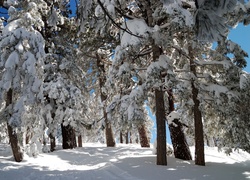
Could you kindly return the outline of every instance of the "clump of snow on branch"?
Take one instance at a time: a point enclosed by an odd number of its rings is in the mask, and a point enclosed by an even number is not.
[[[134,20],[129,20],[125,21],[123,26],[125,29],[129,29],[127,30],[133,34],[130,34],[126,32],[124,32],[121,38],[121,46],[125,47],[131,45],[135,45],[139,43],[141,38],[137,37],[136,36],[138,36],[146,37],[149,32],[151,32],[151,30],[147,25],[145,21],[141,19],[132,19]]]
[[[240,79],[240,87],[241,89],[245,89],[245,88],[249,87],[250,83],[250,74],[246,73],[242,73],[244,74],[241,74]]]
[[[176,111],[172,111],[167,117],[168,123],[169,125],[174,124],[172,125],[176,125],[174,122],[175,119],[180,120],[180,114]]]

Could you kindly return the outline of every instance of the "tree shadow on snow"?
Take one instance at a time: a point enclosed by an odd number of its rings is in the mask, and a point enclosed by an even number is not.
[[[10,180],[14,179],[25,180],[66,180],[70,179],[89,180],[114,180],[149,180],[153,179],[162,180],[220,180],[229,179],[236,180],[240,179],[242,180],[250,178],[250,160],[242,163],[228,164],[207,162],[205,167],[195,166],[193,161],[185,161],[173,158],[174,157],[168,157],[168,166],[156,166],[156,156],[150,154],[151,149],[143,148],[138,150],[138,148],[118,147],[113,148],[101,147],[84,147],[71,150],[60,150],[45,155],[47,156],[51,156],[51,161],[45,163],[49,164],[35,165],[29,161],[18,163],[13,162],[13,159],[5,157],[0,159],[0,180]],[[64,167],[57,169],[58,163],[53,169],[53,158],[57,157],[59,159]]]

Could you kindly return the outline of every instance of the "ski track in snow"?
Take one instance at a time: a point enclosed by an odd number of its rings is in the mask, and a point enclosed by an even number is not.
[[[139,145],[123,145],[119,144],[114,148],[107,148],[105,145],[97,143],[86,143],[83,148],[78,148],[71,150],[58,150],[52,153],[42,154],[38,155],[36,158],[25,156],[24,161],[20,163],[14,163],[9,146],[5,144],[0,144],[0,180],[13,180],[15,179],[22,180],[92,180],[163,180],[167,179],[170,180],[239,180],[250,179],[250,154],[240,151],[229,156],[228,156],[221,152],[218,152],[216,148],[206,148],[206,167],[195,166],[193,161],[185,161],[176,159],[172,157],[168,157],[168,166],[159,166],[155,165],[156,157],[152,153],[152,149],[148,148],[140,148]],[[191,147],[191,151],[193,152],[193,147]]]

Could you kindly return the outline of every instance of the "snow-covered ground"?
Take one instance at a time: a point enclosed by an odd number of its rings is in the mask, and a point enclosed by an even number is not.
[[[195,166],[193,161],[183,161],[172,157],[168,157],[168,166],[158,166],[155,164],[156,156],[152,154],[152,149],[148,148],[142,148],[138,145],[127,145],[119,144],[114,148],[107,148],[105,145],[96,143],[86,143],[83,148],[77,148],[73,150],[58,150],[52,153],[42,154],[35,158],[25,156],[25,160],[20,163],[14,163],[9,146],[5,144],[0,144],[0,180],[71,180],[156,180],[239,180],[250,179],[250,154],[242,151],[232,153],[230,157],[221,152],[217,152],[217,148],[210,148],[206,147],[206,167]],[[194,149],[191,147],[192,153]]]

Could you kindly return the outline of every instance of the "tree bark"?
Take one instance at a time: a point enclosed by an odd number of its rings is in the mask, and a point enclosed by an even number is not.
[[[52,134],[52,133],[49,134],[50,142],[50,152],[56,151],[55,150],[56,146],[56,142],[55,138]]]
[[[80,134],[78,137],[78,147],[82,147],[82,136]]]
[[[23,152],[21,150],[18,140],[17,134],[16,132],[11,125],[7,122],[7,126],[9,138],[13,154],[14,158],[16,162],[21,162],[23,159]],[[13,95],[12,89],[9,89],[7,93],[6,106],[7,107],[12,104],[12,93]],[[10,115],[11,117],[11,114]]]
[[[125,134],[125,141],[127,145],[129,142],[129,133],[127,131]]]
[[[141,148],[142,147],[150,147],[150,145],[149,140],[147,136],[146,129],[145,125],[144,124],[139,127],[138,128],[139,135],[140,141]]]
[[[191,152],[190,151],[185,135],[183,131],[183,124],[177,119],[174,120],[174,125],[173,123],[169,124],[170,135],[173,147],[174,153],[175,158],[186,160],[192,160]],[[168,94],[169,108],[169,113],[170,113],[175,110],[174,104],[174,100],[172,92],[172,90],[169,90]]]
[[[29,144],[31,139],[33,135],[33,134],[28,131],[30,131],[30,127],[28,127],[26,131],[26,136],[25,143],[28,144]]]
[[[187,143],[185,135],[182,129],[183,128],[183,124],[177,119],[174,120],[174,124],[175,125],[171,124],[169,126],[171,137],[171,139],[173,146],[175,158],[186,160],[192,160],[192,158],[190,150]]]
[[[56,145],[56,141],[55,137],[52,133],[52,131],[49,135],[50,141],[50,152],[51,152],[55,151]],[[51,114],[52,118],[53,120],[55,116],[55,113],[53,113]],[[45,97],[48,98],[48,96]],[[50,102],[50,99],[49,100]]]
[[[199,108],[200,104],[200,102],[198,99],[198,95],[199,91],[195,84],[193,79],[191,83],[192,93],[192,97],[194,104],[193,110],[194,116],[195,135],[195,164],[198,165],[205,166],[204,146],[204,136],[203,129],[202,116],[201,112]],[[193,54],[193,50],[191,46],[189,46],[190,65],[190,69],[192,73],[193,73],[195,77],[197,76],[196,71],[195,65],[193,60],[194,58]]]
[[[155,94],[156,112],[156,117],[157,135],[157,165],[167,165],[166,148],[166,124],[165,119],[166,114],[165,113],[164,96],[164,92],[162,89],[162,87],[159,87],[159,89],[155,89]],[[162,52],[159,46],[154,43],[156,42],[153,42],[152,47],[153,57],[153,61],[157,61]],[[159,75],[159,78],[161,78],[161,75]]]
[[[136,136],[135,143],[138,144],[139,144],[138,136],[137,138]]]
[[[69,125],[65,126],[62,124],[61,123],[62,135],[62,148],[65,149],[72,149],[76,147],[77,147],[76,142],[76,137],[73,127]]]
[[[129,143],[132,144],[132,133],[130,131],[129,136]]]
[[[156,116],[157,134],[157,165],[167,165],[166,148],[166,131],[165,116],[164,97],[164,92],[161,90],[156,89],[155,91],[156,109]]]
[[[120,132],[120,142],[122,145],[123,141],[123,135],[121,131]]]
[[[106,141],[107,147],[113,147],[115,146],[115,142],[113,134],[113,131],[110,123],[107,118],[107,114],[105,110],[104,111],[105,125]]]
[[[103,113],[105,125],[106,141],[107,147],[113,147],[115,146],[115,142],[113,132],[110,121],[109,121],[107,117],[107,113],[104,105],[107,98],[107,97],[102,90],[102,89],[104,86],[106,80],[105,73],[105,69],[104,65],[101,61],[101,56],[100,58],[98,54],[96,55],[97,59],[97,66],[99,69],[100,74],[99,77],[99,86],[101,97],[101,101],[103,104]]]

